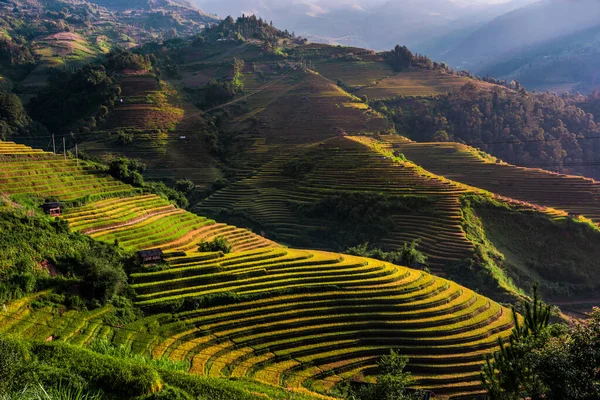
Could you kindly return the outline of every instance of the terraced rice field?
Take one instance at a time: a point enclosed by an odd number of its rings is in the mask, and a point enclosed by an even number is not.
[[[329,195],[354,192],[385,193],[394,196],[426,195],[435,201],[434,213],[420,214],[397,210],[390,216],[394,225],[393,231],[377,245],[390,249],[395,249],[415,239],[421,239],[420,250],[427,254],[434,271],[442,272],[443,266],[449,262],[462,259],[468,256],[473,247],[466,238],[461,226],[460,196],[471,191],[468,187],[426,173],[410,163],[399,165],[369,146],[351,137],[337,137],[316,145],[280,148],[278,154],[256,174],[219,191],[199,204],[195,211],[202,215],[217,215],[222,210],[244,213],[275,232],[279,240],[292,244],[302,243],[303,237],[322,229],[322,222],[300,217],[294,210],[297,205],[312,204]],[[315,160],[316,168],[299,181],[282,174],[284,165],[299,154],[304,154]]]
[[[32,195],[56,198],[63,202],[84,199],[93,200],[95,196],[104,200],[88,201],[85,205],[67,209],[64,214],[73,229],[89,235],[100,240],[112,243],[118,241],[122,247],[131,250],[138,250],[159,247],[166,251],[194,251],[201,240],[210,240],[218,236],[229,238],[235,251],[278,246],[273,242],[246,230],[222,224],[177,208],[165,200],[155,195],[139,195],[139,190],[114,179],[105,172],[99,171],[85,165],[77,166],[76,160],[68,159],[11,142],[0,142],[0,161],[2,165],[0,172],[0,195]]]
[[[211,240],[216,237],[225,237],[231,242],[234,251],[276,246],[276,244],[247,230],[215,222],[177,208],[165,200],[155,195],[142,195],[131,197],[105,200],[94,202],[72,209],[64,214],[73,229],[99,240],[111,243],[117,241],[121,247],[131,250],[160,248],[164,251],[181,251],[194,252],[200,240]]]
[[[99,339],[107,339],[118,345],[126,345],[134,352],[155,357],[189,361],[192,373],[213,376],[247,377],[273,384],[293,388],[302,387],[325,394],[346,379],[372,380],[377,373],[376,359],[395,348],[410,357],[409,368],[418,380],[418,386],[433,389],[438,396],[472,394],[480,391],[479,373],[484,357],[496,348],[498,338],[507,338],[513,325],[511,313],[505,308],[461,286],[425,273],[375,260],[325,252],[273,248],[239,252],[224,255],[207,253],[201,256],[170,258],[170,269],[157,272],[138,273],[131,276],[137,296],[137,304],[142,307],[157,307],[174,300],[191,299],[208,294],[233,293],[242,296],[241,301],[221,306],[209,306],[177,313],[154,314],[125,326],[107,326],[101,318],[111,310],[106,307],[83,313],[69,312],[59,316],[48,308],[34,309],[29,304],[36,296],[11,303],[6,312],[0,311],[0,331],[31,338],[60,340],[86,346]],[[253,295],[252,299],[243,300],[243,295]]]
[[[400,96],[433,96],[446,93],[460,89],[466,82],[475,82],[478,86],[485,87],[490,85],[484,82],[475,81],[468,78],[441,73],[440,71],[417,70],[397,73],[392,76],[380,80],[375,84],[369,85],[364,87],[356,93],[359,96],[365,95],[370,99],[385,99]]]
[[[265,84],[248,77],[247,82],[249,93],[253,90],[259,92],[249,98],[249,112],[242,123],[246,125],[249,118],[260,121],[254,127],[259,133],[255,136],[266,137],[269,143],[297,144],[302,143],[313,143],[336,135],[341,131],[357,134],[364,132],[384,130],[387,126],[385,118],[373,110],[356,107],[347,107],[351,103],[360,103],[359,99],[350,95],[325,78],[311,72],[294,71],[265,89],[261,89]]]
[[[478,374],[484,355],[496,347],[498,337],[507,337],[513,323],[510,313],[504,308],[453,283],[422,272],[374,260],[324,252],[286,249],[270,249],[240,253],[198,261],[188,257],[170,259],[171,269],[155,273],[133,274],[132,279],[138,296],[137,304],[143,307],[156,306],[166,302],[210,294],[229,293],[254,296],[254,300],[178,313],[156,315],[139,322],[137,326],[152,326],[158,320],[161,327],[149,332],[128,332],[116,338],[120,342],[130,344],[136,351],[191,361],[193,372],[210,375],[244,376],[283,386],[304,386],[324,393],[343,380],[365,375],[369,380],[376,372],[376,359],[394,347],[410,357],[410,369],[419,379],[423,387],[436,388],[437,394],[453,394],[479,390]]]
[[[487,190],[500,196],[534,204],[544,208],[550,208],[558,216],[563,216],[567,213],[582,215],[600,224],[600,183],[592,179],[561,174],[535,168],[526,168],[495,161],[490,156],[482,156],[478,150],[466,145],[454,143],[417,143],[394,135],[381,137],[408,158],[431,172],[441,174],[450,179]]]
[[[122,100],[111,113],[103,129],[113,132],[122,128],[126,132],[133,132],[133,142],[125,146],[114,139],[106,138],[97,142],[85,143],[80,147],[91,154],[105,159],[115,154],[119,154],[131,158],[139,158],[148,166],[144,176],[152,180],[170,180],[174,182],[179,179],[190,179],[199,187],[208,187],[213,181],[221,176],[217,163],[207,147],[204,132],[207,123],[194,105],[173,96],[166,84],[160,82],[151,74],[127,73],[120,76],[119,81],[122,88]]]
[[[376,83],[395,74],[394,73],[392,67],[387,63],[380,61],[325,61],[316,63],[315,70],[321,74],[334,82],[340,80],[349,86],[355,87],[360,86],[365,86],[369,87],[378,84]]]
[[[113,328],[103,323],[102,317],[111,311],[110,307],[104,307],[85,312],[69,311],[61,315],[50,307],[32,308],[30,303],[45,293],[40,293],[18,300],[7,305],[6,311],[0,311],[0,333],[11,334],[21,338],[30,338],[42,340],[58,340],[78,345],[90,345],[94,340],[103,339],[109,339],[113,334]]]
[[[112,311],[109,306],[86,312],[70,311],[61,315],[48,307],[32,307],[30,303],[43,293],[16,301],[0,312],[0,331],[28,338],[59,340],[84,346],[102,338],[130,347],[132,352],[190,362],[190,372],[213,376],[247,377],[273,384],[326,393],[346,379],[372,380],[377,373],[376,359],[396,348],[411,358],[409,368],[419,380],[419,386],[434,389],[437,395],[473,394],[480,391],[479,372],[485,356],[496,349],[498,338],[506,338],[514,324],[511,313],[499,305],[459,285],[423,272],[375,260],[320,251],[286,249],[248,231],[217,223],[177,209],[155,195],[137,195],[100,200],[67,210],[65,215],[73,229],[110,243],[115,240],[128,249],[159,247],[168,250],[193,250],[200,239],[225,235],[235,246],[231,254],[189,252],[184,256],[171,252],[166,256],[170,267],[161,271],[133,273],[130,277],[138,305],[147,311],[147,317],[125,326],[110,326],[103,322],[103,317]],[[23,146],[2,142],[3,160],[48,170],[47,174],[60,175],[61,163],[52,155],[37,152]],[[355,151],[364,165],[375,165],[378,175],[390,168],[377,152],[359,152],[365,145],[349,138],[340,138],[315,148],[337,154]],[[235,301],[186,308],[182,311],[161,313],[159,309],[171,309],[173,304],[192,304],[200,297],[238,295]],[[402,193],[425,189],[426,179],[412,171],[409,186],[404,171],[403,186],[391,184],[389,191]],[[444,197],[458,194],[461,188],[440,181],[435,185],[428,184],[426,190]],[[306,181],[296,194],[298,200],[311,193],[327,193],[315,177]],[[350,179],[328,175],[325,161],[320,172],[322,182],[343,188],[352,183]],[[375,181],[365,178],[360,184],[367,191]],[[62,190],[62,182],[56,181],[55,190]],[[1,193],[11,185],[0,185]]]
[[[0,193],[8,195],[18,195],[29,194],[41,197],[55,197],[65,201],[75,200],[88,196],[92,198],[96,196],[117,196],[135,193],[135,189],[130,186],[115,180],[105,172],[99,171],[86,165],[78,166],[75,160],[69,158],[66,160],[61,156],[13,143],[0,141],[0,162],[3,166],[0,170]]]
[[[182,110],[172,106],[163,98],[164,94],[164,89],[154,75],[141,73],[124,73],[119,80],[120,85],[122,89],[122,103],[119,103],[111,113],[105,127],[106,129],[127,128],[150,129],[168,129],[180,120],[183,114]]]

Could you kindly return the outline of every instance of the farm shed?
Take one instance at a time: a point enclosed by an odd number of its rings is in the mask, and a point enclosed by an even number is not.
[[[143,250],[138,252],[138,256],[142,264],[147,265],[156,264],[161,262],[163,258],[163,251],[160,249],[152,249],[150,250]]]
[[[61,203],[57,202],[45,202],[41,207],[45,213],[51,216],[60,216],[62,212],[62,207]]]

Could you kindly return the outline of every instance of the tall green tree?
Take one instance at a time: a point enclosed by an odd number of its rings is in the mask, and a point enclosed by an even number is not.
[[[355,393],[350,396],[350,400],[416,400],[422,397],[420,393],[408,388],[414,381],[410,373],[405,371],[408,362],[408,358],[391,349],[390,355],[385,355],[379,360],[378,365],[380,373],[375,384],[358,389]]]
[[[535,289],[533,301],[524,305],[522,323],[513,309],[516,325],[507,343],[500,343],[500,349],[493,358],[487,360],[481,375],[483,384],[491,400],[513,400],[520,399],[543,400],[591,400],[600,398],[600,309],[596,308],[586,320],[577,321],[569,327],[561,324],[550,324],[550,306],[540,300]]]

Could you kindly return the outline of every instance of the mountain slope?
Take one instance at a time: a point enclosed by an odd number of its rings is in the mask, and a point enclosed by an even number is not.
[[[306,389],[327,393],[346,379],[369,379],[377,373],[376,360],[390,350],[400,348],[411,357],[411,368],[422,387],[433,388],[441,395],[473,394],[480,391],[479,372],[485,356],[497,348],[497,340],[506,338],[514,324],[512,315],[506,308],[450,281],[416,270],[372,259],[318,251],[283,248],[252,233],[221,225],[218,234],[228,238],[234,246],[231,253],[199,253],[194,246],[184,247],[171,231],[188,238],[197,227],[182,221],[205,221],[200,217],[174,209],[156,196],[123,194],[108,190],[97,194],[115,198],[90,202],[84,197],[72,202],[65,215],[73,228],[111,242],[132,250],[161,246],[166,250],[167,267],[130,273],[136,304],[145,311],[145,317],[122,326],[111,326],[101,321],[110,306],[85,312],[54,313],[50,305],[35,307],[31,304],[42,293],[10,303],[0,317],[0,331],[26,338],[62,341],[82,346],[101,340],[107,340],[130,351],[155,358],[166,357],[175,361],[190,360],[190,373],[212,376],[246,377],[274,385]],[[49,154],[10,143],[0,142],[1,160],[12,169],[0,179],[0,191],[22,196],[60,195],[71,183],[73,174],[87,175],[93,185],[90,171]],[[40,191],[33,190],[33,181],[43,181],[50,175],[54,184]],[[30,172],[23,175],[17,165],[28,164]],[[163,223],[174,214],[180,219]],[[253,245],[259,238],[264,245]]]
[[[600,5],[594,0],[544,0],[500,16],[473,33],[448,51],[439,53],[436,57],[448,62],[454,66],[468,69],[475,73],[482,75],[491,74],[500,78],[521,80],[531,89],[562,88],[569,88],[581,82],[587,84],[594,83],[593,66],[596,62],[598,50],[597,32],[598,24],[596,16],[600,13]],[[594,86],[579,85],[586,91],[591,91]]]
[[[359,47],[366,47],[378,50],[390,48],[397,44],[406,45],[420,52],[432,49],[431,41],[436,38],[453,36],[455,31],[463,30],[472,31],[493,18],[534,0],[519,0],[491,4],[475,2],[462,2],[446,0],[406,1],[401,2],[382,0],[358,0],[345,2],[318,0],[304,2],[263,0],[259,1],[240,0],[224,2],[212,0],[197,0],[194,2],[204,9],[212,11],[220,15],[254,14],[317,42]],[[455,44],[460,35],[451,42]]]
[[[490,63],[482,66],[480,70],[493,75],[509,80],[517,80],[530,90],[544,91],[548,90],[560,93],[569,92],[591,93],[600,86],[600,81],[596,67],[600,59],[600,24],[590,29],[585,30],[512,52],[503,60]]]

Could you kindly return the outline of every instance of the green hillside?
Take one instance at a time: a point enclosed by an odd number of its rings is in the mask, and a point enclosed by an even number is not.
[[[391,349],[405,349],[412,359],[409,367],[422,387],[433,388],[441,395],[481,391],[478,372],[486,355],[498,346],[496,338],[508,335],[513,324],[511,314],[502,306],[450,281],[416,270],[366,258],[317,251],[287,249],[248,231],[219,224],[175,208],[155,195],[135,194],[136,190],[85,166],[19,145],[2,142],[2,161],[8,167],[0,183],[0,191],[17,200],[26,195],[71,200],[64,216],[72,229],[109,243],[117,243],[128,251],[160,246],[167,254],[167,267],[156,270],[140,270],[129,275],[134,303],[146,316],[114,326],[107,322],[114,318],[116,303],[56,313],[49,292],[36,293],[12,302],[0,317],[2,332],[24,338],[43,339],[89,346],[103,338],[144,356],[190,362],[189,372],[209,376],[247,377],[273,385],[329,393],[346,379],[370,380],[376,373],[376,360]],[[217,236],[227,238],[233,246],[232,253],[200,253],[194,244]],[[62,196],[78,177],[99,190],[95,196],[73,194],[67,198]],[[104,182],[114,182],[104,193],[100,188]],[[30,168],[24,172],[16,167],[25,164]],[[439,358],[441,348],[446,356]]]
[[[58,384],[112,398],[161,399],[330,399],[351,397],[352,390],[374,390],[389,377],[384,356],[406,355],[411,389],[430,389],[437,399],[470,399],[485,395],[495,370],[505,374],[497,353],[494,366],[485,361],[499,350],[525,361],[526,347],[542,348],[555,360],[578,356],[570,344],[553,346],[568,335],[582,340],[585,323],[548,328],[549,311],[533,329],[528,300],[532,287],[555,308],[552,317],[585,316],[600,300],[599,274],[596,264],[600,242],[599,187],[593,171],[600,122],[593,114],[597,97],[529,93],[519,85],[454,70],[400,46],[385,52],[312,43],[254,16],[218,20],[183,1],[136,1],[124,10],[121,3],[52,0],[39,5],[46,13],[36,17],[36,4],[18,1],[0,20],[0,226],[5,242],[0,248],[0,376],[26,376],[26,380],[0,379],[0,394],[23,390],[26,381],[55,392]],[[61,202],[61,217],[51,218],[40,210],[44,202]],[[156,250],[153,262],[144,259],[144,250]],[[563,371],[552,364],[542,371]],[[16,362],[3,362],[4,353]]]

